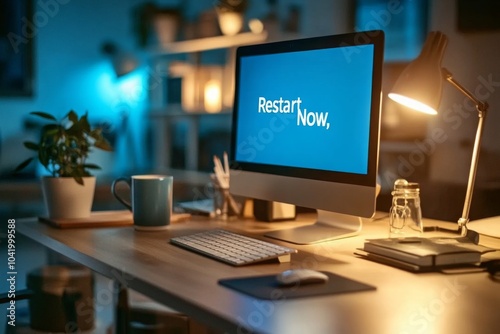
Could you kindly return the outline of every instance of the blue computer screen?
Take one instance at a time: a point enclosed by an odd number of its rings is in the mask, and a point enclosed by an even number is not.
[[[278,166],[284,166],[359,174],[368,174],[368,168],[373,65],[374,53],[374,45],[361,45],[259,55],[243,56],[239,65],[237,106],[238,110],[235,157],[237,161]]]

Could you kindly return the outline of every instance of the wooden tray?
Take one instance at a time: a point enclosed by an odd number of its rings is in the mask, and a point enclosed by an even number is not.
[[[74,228],[101,227],[108,227],[131,226],[133,225],[133,220],[132,213],[127,210],[120,210],[116,211],[100,211],[92,212],[89,218],[63,219],[51,219],[47,217],[39,217],[39,221],[47,224],[51,226],[63,229]],[[181,213],[173,213],[171,222],[173,223],[188,219],[190,218],[191,214]]]

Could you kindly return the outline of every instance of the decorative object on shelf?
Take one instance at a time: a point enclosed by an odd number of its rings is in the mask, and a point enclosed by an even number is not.
[[[483,124],[488,108],[488,103],[479,100],[469,91],[455,80],[450,71],[440,65],[444,54],[447,43],[447,36],[437,30],[429,33],[427,39],[420,55],[411,63],[407,67],[402,73],[389,94],[389,98],[415,110],[429,114],[435,115],[440,104],[443,80],[445,80],[457,89],[473,102],[476,107],[479,121],[475,139],[470,170],[469,175],[465,200],[462,215],[458,222],[458,227],[457,232],[463,236],[468,235],[477,240],[478,236],[473,235],[475,232],[468,233],[466,224],[469,222],[469,215],[478,162],[482,136]],[[498,220],[500,223],[500,216]]]
[[[91,175],[90,170],[101,168],[97,165],[86,162],[93,147],[106,151],[112,151],[112,147],[104,137],[100,127],[92,128],[89,123],[87,113],[79,117],[74,111],[70,111],[60,120],[50,114],[43,112],[33,112],[29,114],[51,121],[42,127],[39,143],[29,142],[24,142],[25,147],[36,152],[36,157],[43,166],[53,176],[42,178],[42,188],[47,209],[50,218],[82,218],[90,216],[91,209],[95,187],[95,178]],[[31,157],[19,164],[15,170],[16,172],[21,170],[31,163],[36,158]]]
[[[204,88],[204,108],[207,112],[211,113],[220,112],[222,107],[221,90],[221,84],[220,80],[214,79],[210,79],[205,83]]]
[[[216,6],[217,16],[218,16],[219,26],[223,34],[228,36],[232,36],[238,34],[242,30],[244,23],[244,12],[247,6],[247,0],[219,0]]]
[[[248,25],[251,32],[257,34],[262,34],[260,33],[264,32],[264,25],[262,21],[254,18],[255,19],[250,19]]]
[[[152,19],[152,24],[159,44],[161,45],[173,42],[177,40],[177,36],[179,32],[179,28],[181,20],[180,14],[177,10],[169,9],[159,9],[153,14]]]
[[[139,6],[134,12],[136,30],[138,37],[140,46],[156,45],[158,44],[162,45],[176,41],[178,37],[182,19],[180,10],[174,7],[161,7],[149,2]]]
[[[215,113],[220,112],[223,108],[222,88],[223,82],[223,69],[221,66],[211,65],[200,65],[196,66],[188,66],[183,68],[182,85],[182,92],[181,96],[182,100],[182,109],[188,112],[204,112]]]
[[[186,34],[185,38],[189,40],[193,39],[206,38],[222,35],[220,29],[218,25],[218,17],[216,11],[211,8],[200,13],[197,18],[193,23],[192,32],[188,30]],[[190,28],[188,25],[188,29]]]

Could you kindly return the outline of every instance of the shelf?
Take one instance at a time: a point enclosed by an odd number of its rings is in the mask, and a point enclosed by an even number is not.
[[[152,50],[152,54],[157,55],[155,56],[170,55],[184,53],[198,52],[232,47],[249,44],[253,44],[263,42],[267,39],[267,32],[258,33],[246,32],[247,33],[242,33],[232,36],[218,36],[182,41],[175,42],[164,44],[160,47]]]
[[[161,106],[165,104],[166,82],[150,90],[150,102],[156,107],[150,107],[149,116],[154,121],[154,153],[157,158],[155,168],[171,167],[171,160],[173,149],[173,141],[170,128],[176,121],[182,121],[187,127],[185,142],[185,169],[190,170],[198,170],[199,138],[199,129],[202,117],[222,117],[225,122],[232,112],[231,108],[226,108],[217,113],[205,112],[200,104],[202,90],[210,74],[207,69],[206,78],[202,77],[202,73],[200,52],[219,49],[229,49],[226,53],[226,63],[224,67],[220,66],[221,70],[216,72],[216,77],[220,79],[220,92],[230,92],[235,87],[232,82],[235,63],[235,47],[245,45],[258,44],[267,41],[268,35],[265,31],[261,33],[244,32],[233,36],[218,36],[166,43],[149,50],[148,53],[156,64],[165,64],[167,68],[171,65],[168,56],[193,53],[189,61],[196,69],[189,68],[184,72],[175,75],[184,78],[186,86],[193,88],[193,100],[198,99],[195,104],[201,110],[188,111],[182,110],[181,104]],[[220,97],[224,105],[228,104],[224,95]],[[191,94],[187,94],[190,100]]]

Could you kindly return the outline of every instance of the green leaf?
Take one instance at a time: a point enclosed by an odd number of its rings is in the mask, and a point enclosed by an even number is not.
[[[35,143],[27,141],[22,144],[27,148],[31,150],[38,151],[39,149],[39,145]]]
[[[94,147],[102,150],[109,151],[113,150],[110,144],[104,137],[102,128],[98,126],[94,129],[90,125],[87,112],[80,117],[74,110],[71,110],[59,121],[53,116],[47,113],[39,111],[33,112],[30,114],[50,120],[55,122],[46,123],[42,128],[40,139],[39,143],[31,142],[25,142],[24,147],[38,152],[37,158],[44,167],[55,176],[73,177],[79,184],[83,184],[82,177],[91,175],[89,170],[100,169],[100,167],[94,164],[86,164],[85,162]],[[31,161],[26,161],[22,163],[28,165]]]
[[[82,124],[80,124],[82,123],[78,121],[74,123],[73,124],[67,131],[68,135],[73,136],[74,136],[80,139],[83,138],[83,131],[84,129]]]
[[[37,111],[35,111],[30,113],[32,115],[39,116],[39,117],[54,121],[58,121],[57,120],[54,116],[49,114],[45,112]]]
[[[75,181],[79,184],[83,186],[84,184],[83,178],[80,176],[75,176],[73,177]]]
[[[25,168],[25,167],[31,163],[34,159],[33,157],[27,159],[21,163],[15,168],[14,172],[18,172]]]
[[[78,116],[73,110],[69,110],[71,111],[67,114],[67,118],[73,123],[79,122],[78,121]]]
[[[101,167],[95,164],[84,164],[83,167],[89,169],[101,169]]]
[[[50,159],[48,158],[52,155],[48,152],[50,152],[51,148],[43,148],[45,149],[40,149],[38,152],[38,158],[41,164],[47,169],[48,169],[49,161]]]
[[[86,133],[89,133],[91,130],[90,125],[88,121],[88,113],[86,113],[80,118],[80,122],[83,129]]]
[[[92,130],[89,135],[96,140],[101,140],[99,139],[103,138],[102,133],[103,129],[101,128],[96,128]]]
[[[62,130],[62,126],[58,124],[48,124],[42,127],[42,136],[47,137],[47,136],[50,137],[56,134]]]
[[[95,147],[105,151],[113,151],[113,149],[112,147],[106,139],[102,138],[101,140],[95,142],[94,145]]]

